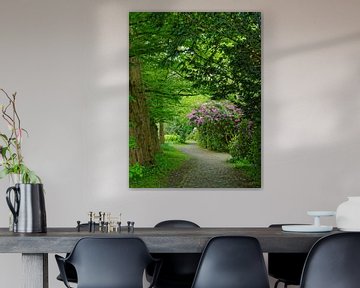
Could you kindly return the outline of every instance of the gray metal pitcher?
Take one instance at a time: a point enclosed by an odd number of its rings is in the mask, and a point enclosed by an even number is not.
[[[13,232],[32,233],[40,233],[47,232],[45,203],[44,193],[42,184],[15,184],[15,186],[9,187],[6,192],[6,200],[9,207],[13,215],[14,220],[13,223]],[[13,198],[11,195],[13,191]]]

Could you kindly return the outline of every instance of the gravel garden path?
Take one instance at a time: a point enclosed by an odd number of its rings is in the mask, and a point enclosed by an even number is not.
[[[222,153],[211,151],[201,148],[195,143],[191,143],[184,145],[174,145],[175,148],[181,151],[189,156],[189,159],[177,170],[173,171],[169,178],[169,183],[168,187],[173,188],[249,188],[253,185],[240,169],[236,169],[226,160],[230,159],[230,155],[226,153]]]

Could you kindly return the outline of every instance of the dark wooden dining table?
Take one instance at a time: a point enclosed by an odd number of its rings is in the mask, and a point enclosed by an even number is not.
[[[271,252],[277,252],[281,253],[292,252],[297,253],[308,252],[314,243],[323,236],[339,232],[335,230],[325,233],[305,233],[283,232],[280,227],[269,228],[267,227],[234,227],[212,228],[136,228],[130,232],[125,228],[120,232],[105,233],[100,231],[92,232],[85,230],[78,232],[76,228],[48,228],[48,233],[33,233],[23,234],[10,232],[5,228],[0,228],[0,253],[22,253],[23,288],[48,288],[48,253],[66,253],[71,251],[77,241],[84,237],[139,237],[145,242],[148,248],[151,253],[201,253],[209,239],[216,236],[227,235],[236,235],[251,236],[257,238],[264,253]]]

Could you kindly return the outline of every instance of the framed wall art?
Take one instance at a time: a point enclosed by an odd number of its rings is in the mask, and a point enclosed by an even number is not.
[[[129,188],[261,188],[261,13],[257,12],[129,12]]]

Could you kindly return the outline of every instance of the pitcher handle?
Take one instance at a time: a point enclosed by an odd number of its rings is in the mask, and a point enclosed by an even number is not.
[[[19,211],[20,199],[20,193],[18,189],[14,186],[10,187],[9,187],[6,192],[6,200],[10,210],[12,213],[14,217],[14,223],[16,224],[18,220]],[[14,191],[14,204],[12,204],[11,199],[11,191]]]

